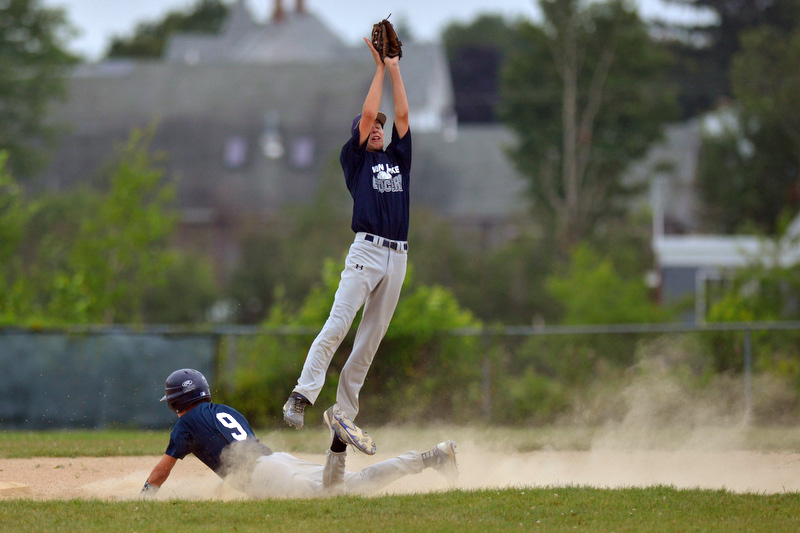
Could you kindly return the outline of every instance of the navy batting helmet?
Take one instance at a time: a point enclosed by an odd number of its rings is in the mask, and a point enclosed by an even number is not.
[[[210,388],[206,379],[199,371],[192,369],[181,369],[173,372],[167,379],[165,385],[165,395],[159,401],[167,401],[169,408],[178,414],[199,401],[211,401],[211,395]]]

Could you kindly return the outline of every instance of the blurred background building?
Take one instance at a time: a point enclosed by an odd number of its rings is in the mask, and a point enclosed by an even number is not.
[[[181,34],[171,37],[160,60],[109,59],[77,66],[72,74],[68,100],[53,111],[53,122],[70,126],[48,170],[39,177],[38,185],[55,192],[92,179],[106,164],[116,145],[125,141],[133,128],[157,127],[152,148],[165,154],[166,173],[176,179],[181,217],[180,240],[187,247],[212,251],[218,267],[226,271],[239,260],[235,232],[244,224],[268,220],[278,207],[312,201],[325,172],[340,174],[337,155],[348,137],[351,120],[360,110],[374,72],[373,60],[365,46],[347,46],[298,0],[289,6],[275,0],[270,21],[257,23],[244,0],[234,3],[227,20],[217,35]],[[463,226],[481,227],[500,236],[512,215],[524,211],[523,184],[503,152],[513,137],[503,125],[459,125],[454,111],[453,87],[445,54],[441,44],[406,42],[401,67],[410,105],[414,147],[412,206],[427,207]],[[382,108],[392,117],[392,93],[387,75]]]

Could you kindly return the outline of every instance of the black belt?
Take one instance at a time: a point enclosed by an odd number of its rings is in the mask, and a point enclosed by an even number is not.
[[[393,250],[401,250],[406,251],[408,250],[408,246],[407,242],[394,241],[367,233],[364,238],[366,240],[383,246],[389,248]]]

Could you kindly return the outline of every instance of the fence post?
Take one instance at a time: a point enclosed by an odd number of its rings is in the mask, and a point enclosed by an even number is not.
[[[491,414],[492,394],[491,388],[492,377],[491,375],[490,344],[491,343],[489,329],[484,327],[481,337],[483,349],[482,368],[482,410],[483,418],[488,420]]]
[[[752,350],[751,329],[745,329],[744,334],[744,367],[745,407],[744,422],[747,426],[751,421],[752,411]]]

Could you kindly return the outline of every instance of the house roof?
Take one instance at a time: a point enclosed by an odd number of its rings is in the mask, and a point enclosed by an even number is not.
[[[769,267],[777,266],[786,267],[796,265],[800,260],[800,246],[794,238],[771,239],[755,236],[674,235],[657,237],[652,241],[657,264],[662,268],[677,267],[708,268],[738,268],[758,264]]]
[[[364,44],[348,48],[311,13],[286,13],[280,22],[257,23],[242,0],[237,1],[218,35],[177,35],[170,40],[164,60],[114,60],[76,66],[70,80],[68,101],[52,109],[52,122],[71,126],[50,167],[40,177],[40,184],[56,191],[90,179],[104,167],[116,146],[126,141],[132,129],[156,125],[152,148],[165,154],[164,165],[167,174],[176,178],[179,205],[194,219],[234,218],[267,214],[279,207],[312,200],[323,176],[334,171],[339,176],[338,156],[352,120],[360,110],[374,74],[374,60]],[[405,42],[401,70],[409,101],[414,150],[411,193],[413,206],[427,206],[445,216],[466,220],[502,220],[525,209],[524,184],[504,153],[504,147],[512,141],[512,134],[501,126],[457,126],[454,114],[454,98],[447,60],[441,44]],[[393,105],[390,76],[386,76],[381,107],[392,121]]]
[[[263,24],[256,22],[244,2],[240,1],[231,7],[229,15],[218,34],[178,34],[171,37],[166,46],[164,61],[168,63],[205,64],[223,62],[240,62],[270,64],[291,63],[319,63],[335,61],[344,54],[347,48],[338,36],[331,31],[313,14],[306,12],[288,12],[279,21],[273,20]]]
[[[448,142],[447,133],[414,137],[414,191],[419,192],[419,201],[436,208],[438,212],[450,217],[462,219],[498,219],[524,212],[529,206],[525,193],[527,184],[514,168],[504,151],[514,140],[513,134],[505,127],[494,125],[469,125],[457,127],[457,139]],[[416,171],[417,164],[423,170],[424,174]]]

